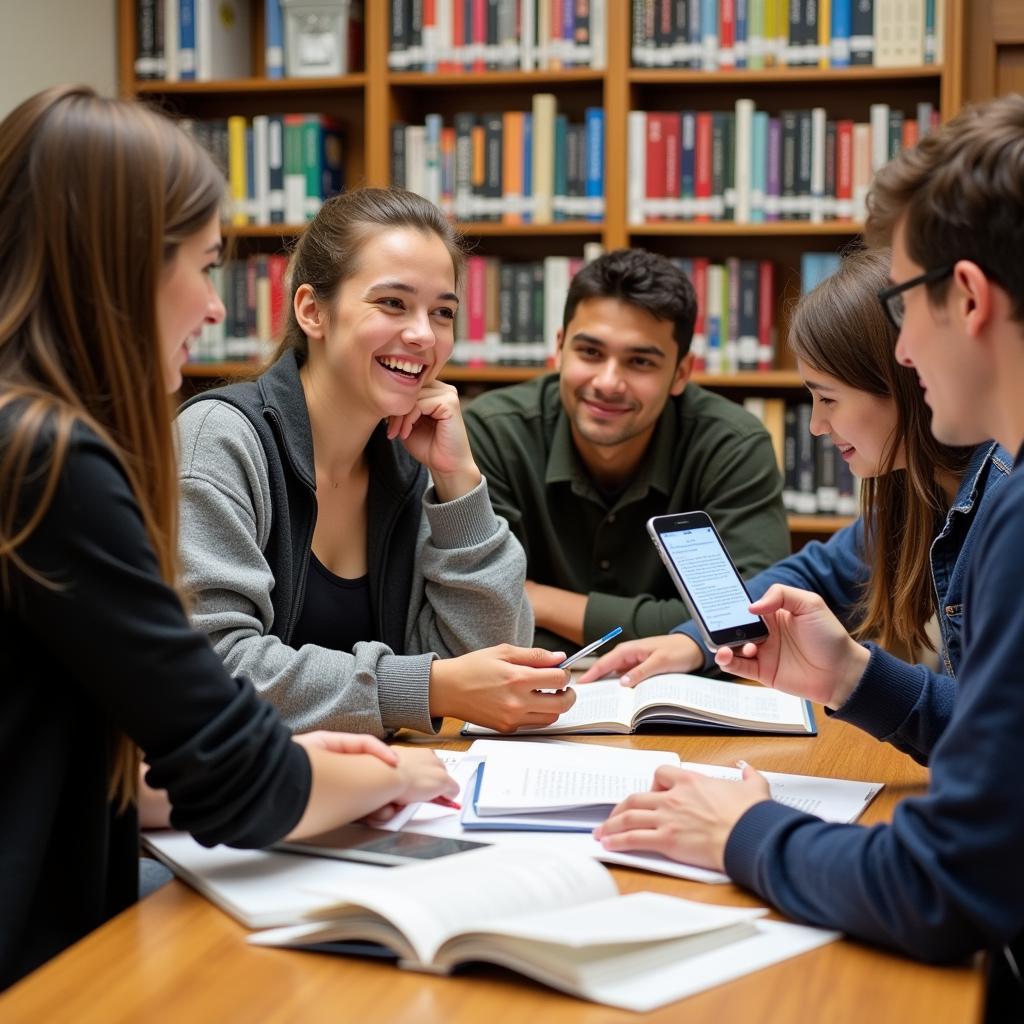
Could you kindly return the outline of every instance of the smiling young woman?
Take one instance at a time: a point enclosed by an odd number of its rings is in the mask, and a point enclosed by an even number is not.
[[[299,241],[290,266],[291,307],[284,338],[269,369],[256,380],[199,395],[181,412],[182,560],[196,625],[206,632],[228,667],[246,673],[295,728],[340,726],[379,735],[404,726],[432,732],[446,714],[504,730],[551,721],[572,704],[572,693],[538,693],[565,686],[556,654],[507,646],[531,641],[534,622],[524,593],[525,557],[504,520],[496,517],[469,446],[457,392],[437,376],[452,352],[463,251],[450,224],[433,204],[402,189],[359,189],[328,200]]]

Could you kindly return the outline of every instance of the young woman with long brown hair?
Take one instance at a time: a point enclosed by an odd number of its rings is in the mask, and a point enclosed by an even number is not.
[[[402,726],[431,733],[445,715],[504,730],[549,723],[572,704],[574,692],[551,693],[564,683],[560,654],[510,645],[532,643],[534,622],[524,591],[526,558],[506,521],[493,513],[487,486],[472,455],[456,390],[438,377],[452,351],[463,250],[449,222],[432,202],[404,189],[362,188],[329,199],[299,239],[290,264],[290,301],[285,336],[271,365],[257,379],[202,393],[180,413],[183,578],[193,602],[193,622],[206,632],[231,672],[245,672],[294,728],[350,728],[379,735]]]
[[[133,902],[138,892],[138,810],[140,787],[159,818],[159,799],[139,781],[140,756],[146,759],[149,785],[170,795],[171,821],[206,843],[260,848],[284,837],[314,834],[387,805],[452,793],[454,785],[430,751],[392,751],[371,737],[322,732],[295,738],[245,678],[231,679],[203,636],[191,630],[176,588],[177,480],[169,394],[177,388],[188,338],[224,313],[207,274],[219,258],[222,177],[199,147],[167,120],[134,104],[100,99],[89,88],[51,88],[21,104],[0,125],[0,772],[6,783],[0,790],[0,989]]]
[[[877,301],[877,292],[888,284],[888,252],[876,251],[847,254],[838,271],[801,299],[794,311],[788,340],[813,403],[811,430],[815,435],[829,435],[861,483],[861,517],[823,543],[814,542],[746,582],[754,600],[778,582],[818,593],[856,638],[871,639],[913,661],[935,650],[925,628],[936,615],[940,632],[939,670],[954,677],[961,655],[962,590],[974,524],[1005,480],[1013,463],[1011,456],[992,441],[973,448],[953,448],[937,442],[930,431],[930,414],[915,373],[893,358],[897,333]],[[668,635],[623,643],[602,658],[581,678],[584,682],[619,673],[629,686],[660,672],[701,670],[715,664],[694,623],[687,622]]]

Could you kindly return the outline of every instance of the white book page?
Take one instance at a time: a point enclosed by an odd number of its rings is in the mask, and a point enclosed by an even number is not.
[[[804,703],[801,698],[762,686],[752,686],[707,679],[680,673],[670,673],[651,677],[633,688],[636,713],[650,706],[667,704],[691,708],[705,714],[737,722],[749,722],[768,725],[801,725],[805,724]]]
[[[357,883],[378,877],[386,869],[359,863],[269,851],[233,849],[225,846],[205,848],[187,833],[159,830],[143,834],[144,845],[179,876],[217,906],[249,928],[262,928],[291,924],[303,920],[309,912],[323,905],[322,891],[351,882]]]
[[[331,903],[323,902],[318,915],[329,920],[331,907],[352,904],[370,909],[396,926],[409,940],[421,962],[429,964],[439,946],[449,938],[466,931],[484,930],[492,919],[513,915],[525,907],[561,908],[618,894],[610,874],[597,861],[570,856],[556,850],[537,850],[528,855],[510,848],[491,848],[454,855],[435,862],[390,870],[380,881],[369,880],[357,886],[343,886],[329,894]]]
[[[589,744],[558,745],[518,742],[497,745],[499,749],[487,754],[483,778],[477,798],[477,815],[565,809],[598,805],[613,805],[633,793],[650,789],[655,770],[662,765],[678,765],[678,756],[671,752],[627,749]]]
[[[553,731],[567,731],[591,729],[598,725],[618,724],[626,731],[630,730],[633,710],[633,697],[628,688],[622,687],[616,679],[582,685],[573,685],[577,698],[572,708],[563,714],[551,726],[518,729],[517,735],[540,734]],[[493,730],[469,724],[464,732],[475,735],[495,734]]]
[[[769,784],[772,798],[781,803],[831,822],[848,823],[855,821],[874,797],[884,787],[882,783],[854,781],[769,772],[762,772]],[[739,781],[741,774],[739,769],[696,763],[682,763],[680,767],[712,777]]]
[[[487,926],[486,934],[499,934],[540,942],[554,943],[574,948],[602,945],[620,945],[658,941],[701,933],[763,916],[767,911],[761,908],[733,908],[700,903],[653,892],[638,892],[579,905],[569,909],[547,910],[494,921]]]

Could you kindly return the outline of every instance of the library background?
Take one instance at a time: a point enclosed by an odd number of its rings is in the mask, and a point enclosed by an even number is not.
[[[793,547],[843,527],[857,510],[852,478],[828,441],[809,435],[809,405],[785,342],[791,304],[834,268],[844,247],[857,244],[870,176],[883,163],[972,100],[1024,89],[1024,5],[1017,0],[309,0],[117,0],[119,88],[179,115],[222,163],[230,185],[223,232],[232,240],[232,258],[220,271],[219,285],[228,313],[224,324],[208,329],[186,369],[188,390],[251,372],[272,346],[282,314],[288,247],[325,198],[341,188],[396,183],[424,194],[456,220],[472,246],[453,359],[443,374],[467,395],[548,372],[568,281],[582,262],[602,250],[639,245],[678,260],[698,289],[695,381],[743,403],[767,423],[785,479]]]

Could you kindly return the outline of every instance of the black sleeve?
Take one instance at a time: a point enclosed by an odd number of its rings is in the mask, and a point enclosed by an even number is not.
[[[261,848],[289,833],[304,811],[312,781],[308,759],[270,705],[260,701],[248,680],[231,678],[205,637],[191,629],[176,593],[164,583],[139,509],[121,467],[109,449],[90,433],[78,430],[51,506],[20,553],[26,564],[49,580],[49,587],[16,571],[12,575],[12,603],[39,645],[50,651],[114,726],[140,745],[150,766],[149,784],[170,791],[173,826],[189,830],[203,844]]]

